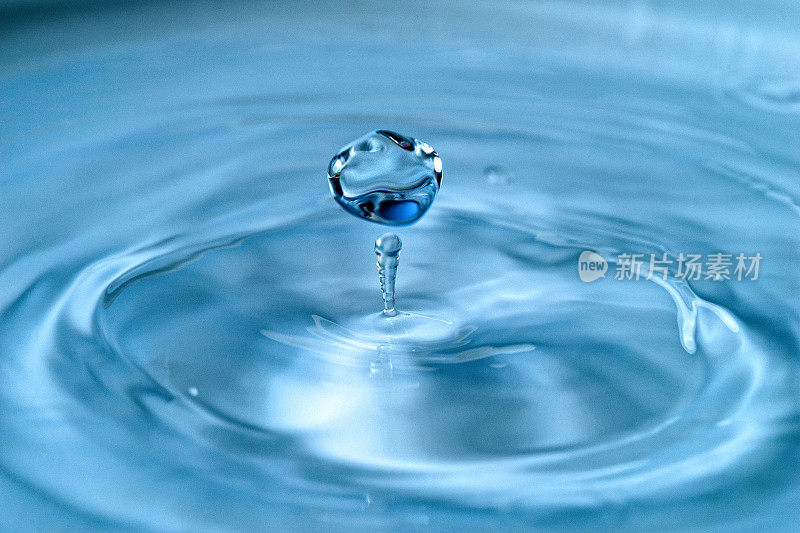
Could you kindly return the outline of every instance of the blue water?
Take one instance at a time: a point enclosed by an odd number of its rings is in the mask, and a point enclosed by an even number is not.
[[[402,2],[297,4],[147,2],[137,5],[16,1],[0,3],[0,525],[5,529],[352,530],[794,530],[800,518],[800,180],[800,5],[791,2],[683,1],[413,4]],[[435,204],[419,222],[396,231],[404,243],[397,279],[397,318],[383,318],[373,244],[381,228],[345,214],[328,192],[326,168],[337,148],[380,127],[407,133],[434,145],[447,172]],[[718,254],[762,255],[758,279],[614,279],[623,254]],[[577,260],[585,250],[608,260],[605,277],[582,283]]]

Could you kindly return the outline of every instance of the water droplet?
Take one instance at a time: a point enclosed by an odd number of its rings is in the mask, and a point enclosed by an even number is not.
[[[330,162],[328,171],[330,189],[336,201],[347,211],[360,218],[388,225],[404,225],[413,223],[423,216],[433,202],[441,184],[442,174],[441,160],[432,147],[425,143],[390,131],[380,130],[370,133],[354,141],[342,149]]]
[[[395,308],[395,282],[397,269],[399,262],[399,254],[402,247],[401,239],[395,234],[389,232],[378,237],[375,243],[375,251],[378,256],[377,264],[379,273],[384,305],[383,315],[390,317],[396,316],[397,312]]]
[[[490,185],[505,185],[509,183],[510,179],[508,171],[500,166],[492,165],[486,167],[483,172],[483,176]]]

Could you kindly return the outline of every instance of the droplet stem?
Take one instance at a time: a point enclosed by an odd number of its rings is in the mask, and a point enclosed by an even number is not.
[[[384,306],[383,315],[389,317],[393,317],[397,315],[395,307],[395,286],[396,274],[399,262],[399,255],[402,245],[400,238],[395,234],[391,233],[387,233],[379,236],[375,243],[375,251],[378,256],[377,265],[379,274]]]

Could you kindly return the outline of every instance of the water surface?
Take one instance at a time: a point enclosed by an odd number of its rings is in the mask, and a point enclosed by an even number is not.
[[[15,1],[0,7],[0,485],[4,528],[255,529],[613,529],[792,530],[800,517],[799,235],[800,7],[785,2],[675,2],[418,5],[399,2],[312,6],[237,4],[172,7],[153,2],[133,8]],[[397,229],[404,245],[397,285],[398,318],[383,319],[373,244],[381,228],[345,214],[328,193],[326,165],[339,147],[377,128],[403,132],[432,143],[448,172],[436,202],[418,223]],[[614,280],[619,253],[762,254],[758,280]],[[578,277],[578,257],[589,249],[610,260],[606,278],[583,284]]]

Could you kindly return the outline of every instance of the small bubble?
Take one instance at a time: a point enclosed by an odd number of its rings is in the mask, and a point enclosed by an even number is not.
[[[196,397],[199,393],[198,389],[194,387],[190,387],[188,390],[188,392],[191,396]]]
[[[330,189],[336,201],[348,212],[360,218],[387,225],[404,225],[413,223],[423,216],[433,202],[441,184],[442,174],[441,160],[433,148],[426,143],[386,130],[377,130],[354,141],[345,147],[331,160],[328,170]]]
[[[491,185],[507,185],[510,181],[510,176],[508,171],[500,166],[492,165],[486,167],[483,172],[484,179]]]

